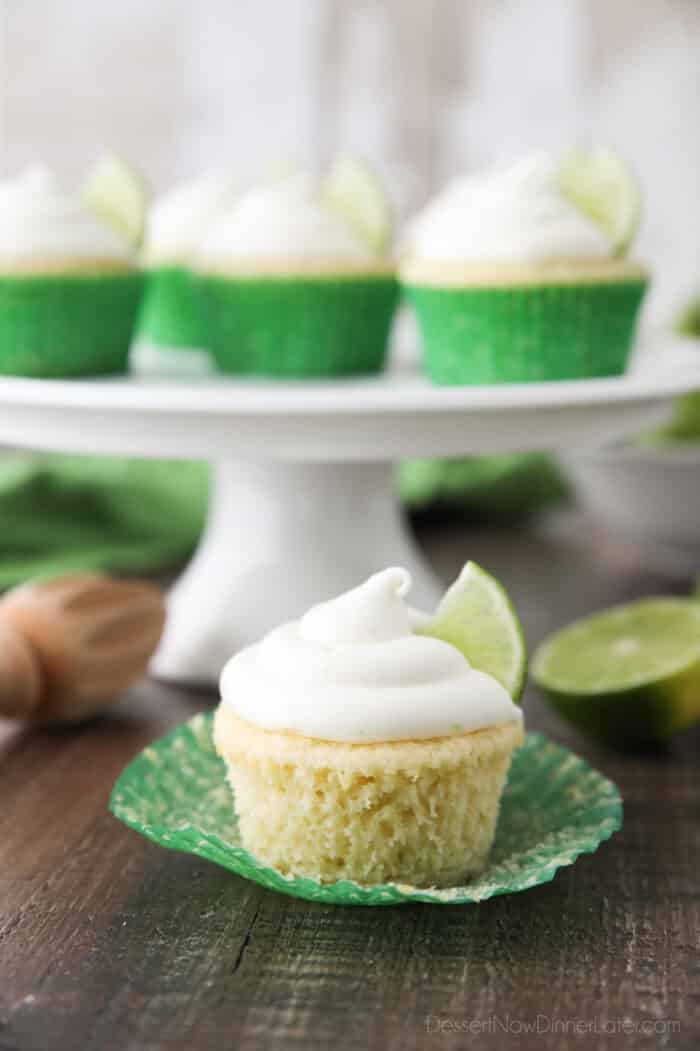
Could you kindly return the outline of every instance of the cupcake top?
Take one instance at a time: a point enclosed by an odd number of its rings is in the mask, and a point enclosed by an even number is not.
[[[0,263],[19,269],[27,269],[82,266],[94,263],[127,266],[133,263],[133,255],[126,241],[91,211],[78,196],[65,192],[47,169],[35,165],[17,177],[0,182]]]
[[[238,200],[222,219],[210,228],[198,250],[198,264],[201,269],[247,269],[253,266],[271,270],[284,269],[289,265],[303,269],[335,263],[344,264],[351,268],[364,268],[382,258],[339,210],[332,207],[325,199],[320,187],[307,175],[301,174],[251,189]]]
[[[408,229],[403,248],[407,258],[438,262],[538,262],[567,259],[600,259],[612,256],[616,247],[602,227],[591,219],[566,196],[562,187],[560,157],[537,152],[506,168],[497,168],[458,179],[448,185],[414,220]]]
[[[313,607],[304,617],[273,630],[259,643],[242,650],[228,662],[221,676],[221,698],[239,717],[265,730],[290,732],[322,740],[363,743],[440,738],[523,719],[520,711],[500,684],[490,676],[473,668],[459,650],[440,639],[414,633],[425,616],[410,609],[404,599],[411,583],[407,570],[392,567],[369,578],[365,583],[335,599]]]
[[[159,198],[152,207],[147,222],[144,255],[147,262],[184,262],[188,261],[212,224],[231,206],[240,192],[240,185],[229,172],[212,169],[197,179],[176,186]]]

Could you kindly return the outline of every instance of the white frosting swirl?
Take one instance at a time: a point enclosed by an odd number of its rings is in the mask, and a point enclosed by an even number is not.
[[[259,643],[242,650],[228,662],[221,675],[221,698],[239,717],[266,730],[294,732],[310,738],[355,743],[440,738],[522,719],[521,713],[502,686],[490,676],[472,668],[461,652],[444,640],[412,633],[418,615],[411,611],[402,598],[410,588],[410,575],[403,569],[392,568],[376,574],[360,586],[335,599],[313,607],[302,619],[276,628]]]
[[[210,229],[198,252],[199,264],[206,268],[206,264],[239,260],[284,260],[321,261],[332,260],[371,261],[376,257],[371,249],[342,216],[325,204],[313,181],[304,174],[252,189],[243,195],[228,213]]]
[[[48,170],[36,166],[28,169],[18,177],[0,182],[0,258],[4,261],[30,262],[34,260],[88,260],[130,263],[134,260],[126,241],[102,221],[76,196],[64,192]]]
[[[613,245],[602,230],[562,194],[559,184],[557,157],[539,153],[527,157],[510,167],[495,169],[461,178],[449,184],[410,224],[404,244],[405,254],[413,258],[445,262],[512,261],[535,261],[606,257],[613,253]]]
[[[189,259],[210,227],[234,202],[240,191],[240,183],[227,171],[211,170],[197,179],[174,187],[155,202],[150,211],[148,219],[144,252],[145,257],[149,262],[166,261],[185,261]]]

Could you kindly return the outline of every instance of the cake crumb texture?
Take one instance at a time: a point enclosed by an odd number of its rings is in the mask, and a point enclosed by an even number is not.
[[[348,878],[362,884],[397,882],[422,887],[459,885],[484,870],[494,837],[499,805],[513,750],[523,739],[522,723],[511,723],[450,738],[371,744],[351,744],[319,741],[288,734],[262,730],[238,718],[224,703],[215,714],[214,742],[228,769],[243,845],[260,860],[286,875],[310,877],[325,883]]]

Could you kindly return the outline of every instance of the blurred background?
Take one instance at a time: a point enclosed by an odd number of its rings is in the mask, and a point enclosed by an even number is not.
[[[454,173],[536,148],[564,146],[576,140],[602,141],[618,148],[639,171],[647,207],[638,251],[654,265],[654,285],[647,303],[647,321],[664,320],[694,292],[700,271],[700,5],[696,0],[291,0],[128,0],[96,4],[86,0],[3,0],[0,9],[0,165],[6,174],[40,158],[66,178],[77,179],[102,149],[114,149],[140,164],[157,191],[210,166],[229,165],[246,180],[271,163],[290,158],[319,167],[339,148],[361,151],[378,165],[403,216]]]
[[[100,152],[117,151],[141,168],[157,193],[210,167],[231,167],[244,184],[279,163],[299,162],[318,170],[339,150],[358,151],[374,163],[385,180],[401,221],[454,174],[540,148],[561,148],[574,142],[609,143],[634,166],[642,185],[645,209],[637,254],[651,265],[653,279],[642,322],[648,328],[669,327],[700,288],[700,3],[696,0],[280,0],[124,0],[96,5],[87,0],[0,0],[0,168],[7,176],[40,159],[74,187]],[[199,467],[169,473],[161,466],[71,460],[66,466],[46,457],[6,461],[0,473],[0,519],[5,522],[0,585],[13,583],[39,568],[94,565],[138,571],[178,562],[190,552],[203,521],[207,484]],[[564,466],[584,504],[619,530],[683,549],[683,571],[700,565],[700,443],[700,400],[695,399],[664,438],[627,451],[570,458]],[[401,494],[412,511],[448,505],[472,516],[511,518],[538,512],[566,499],[568,488],[553,460],[540,455],[402,466]],[[117,495],[132,489],[128,519]],[[180,523],[165,535],[156,523]]]

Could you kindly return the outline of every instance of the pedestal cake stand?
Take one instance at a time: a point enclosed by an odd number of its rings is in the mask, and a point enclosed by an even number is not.
[[[312,603],[354,585],[372,572],[391,563],[408,567],[414,579],[412,602],[432,609],[441,588],[414,545],[402,519],[392,483],[392,465],[402,458],[593,446],[656,424],[673,397],[700,384],[700,366],[668,369],[664,377],[643,374],[603,380],[473,388],[435,388],[413,368],[396,369],[380,377],[348,381],[314,382],[239,381],[222,377],[168,379],[132,377],[83,382],[0,378],[0,443],[54,451],[201,459],[213,463],[213,481],[207,526],[194,557],[170,593],[168,626],[152,667],[156,675],[183,681],[213,682],[228,656],[278,623],[297,616]]]

